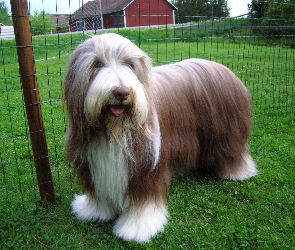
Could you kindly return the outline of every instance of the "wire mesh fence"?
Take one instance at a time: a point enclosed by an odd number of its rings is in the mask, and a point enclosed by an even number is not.
[[[44,10],[44,5],[40,6],[31,1],[30,5],[32,41],[34,52],[37,76],[39,84],[50,162],[57,200],[67,199],[80,190],[66,161],[63,140],[66,128],[66,120],[61,98],[63,79],[68,57],[77,45],[91,35],[103,32],[114,32],[124,35],[136,43],[152,58],[154,65],[159,65],[193,57],[209,59],[224,64],[232,70],[241,78],[252,94],[254,103],[254,129],[259,129],[270,124],[273,119],[282,119],[282,130],[294,116],[295,111],[294,92],[294,63],[295,59],[294,50],[295,44],[293,32],[285,32],[294,28],[286,25],[281,25],[275,28],[270,26],[258,27],[253,27],[247,16],[214,18],[201,16],[182,16],[183,23],[174,23],[177,12],[170,3],[158,14],[141,11],[137,8],[137,13],[128,13],[120,7],[107,4],[126,1],[97,1],[92,3],[95,8],[89,8],[86,1],[76,5],[78,1],[70,0],[64,9],[68,14],[59,14],[61,6],[57,0],[53,7],[56,12],[48,13]],[[9,214],[27,211],[33,211],[38,208],[40,200],[38,185],[31,147],[30,135],[24,102],[18,60],[16,53],[16,43],[14,39],[1,38],[0,47],[1,68],[0,73],[0,89],[2,97],[0,102],[1,130],[0,171],[0,214]],[[134,21],[134,27],[125,20],[129,17]],[[162,1],[156,1],[158,9],[162,8]],[[33,8],[39,8],[40,13],[32,13]],[[137,1],[142,4],[150,1]],[[71,9],[75,5],[77,9]],[[258,29],[263,30],[260,34]]]

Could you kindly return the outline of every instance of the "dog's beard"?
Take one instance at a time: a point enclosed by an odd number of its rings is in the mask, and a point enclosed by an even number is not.
[[[118,144],[121,144],[121,139],[126,133],[132,129],[137,129],[141,128],[143,120],[142,121],[141,112],[145,113],[148,111],[142,110],[139,111],[134,104],[131,102],[127,104],[122,103],[116,104],[107,104],[101,108],[101,112],[94,113],[93,110],[87,110],[87,112],[93,114],[90,116],[88,116],[88,126],[94,131],[99,131],[104,130],[108,135],[113,135]],[[87,107],[95,109],[95,105],[91,106]]]
[[[107,106],[103,108],[101,117],[100,118],[103,127],[110,133],[112,133],[118,144],[119,143],[120,145],[120,139],[130,128],[135,126],[133,121],[132,106],[130,105],[124,105],[120,104],[118,105],[107,105]]]

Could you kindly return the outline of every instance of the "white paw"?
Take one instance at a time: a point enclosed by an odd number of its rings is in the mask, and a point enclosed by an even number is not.
[[[228,169],[228,170],[222,173],[220,173],[220,177],[223,179],[229,179],[235,181],[240,181],[248,179],[257,175],[258,171],[257,170],[256,165],[252,158],[249,154],[246,154],[244,157],[243,161],[239,167],[237,168]]]
[[[75,214],[78,219],[84,221],[94,221],[98,220],[102,222],[110,219],[114,217],[116,213],[115,212],[113,208],[106,205],[106,204],[99,202],[96,200],[84,194],[85,195],[76,195],[74,200],[71,205],[72,209],[72,213]]]
[[[158,233],[164,231],[164,227],[168,220],[168,212],[165,204],[156,204],[152,202],[145,205],[136,207],[131,207],[120,216],[115,225],[113,231],[116,236],[126,241],[135,241],[141,243],[147,242]]]

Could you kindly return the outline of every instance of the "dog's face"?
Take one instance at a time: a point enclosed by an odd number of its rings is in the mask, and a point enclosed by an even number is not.
[[[103,34],[94,36],[78,46],[71,56],[67,73],[66,74],[64,88],[64,96],[72,125],[79,126],[99,127],[102,126],[109,130],[124,126],[130,126],[140,127],[147,119],[149,110],[146,89],[150,79],[151,62],[144,52],[129,40],[119,35],[113,34]]]

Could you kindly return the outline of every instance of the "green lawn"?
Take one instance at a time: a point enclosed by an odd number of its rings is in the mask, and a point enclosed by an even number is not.
[[[234,71],[242,80],[251,92],[254,103],[254,129],[250,144],[252,155],[258,165],[259,175],[253,179],[243,182],[222,181],[214,177],[201,174],[191,173],[176,176],[172,181],[168,203],[170,215],[170,220],[164,232],[147,244],[125,243],[111,235],[113,222],[104,224],[79,222],[72,215],[69,207],[75,193],[82,193],[65,159],[63,140],[66,127],[65,117],[61,101],[61,91],[62,81],[68,57],[78,43],[87,38],[85,34],[52,36],[34,38],[34,49],[50,158],[56,194],[58,201],[57,206],[43,207],[39,205],[39,193],[32,156],[19,75],[15,44],[13,41],[1,41],[0,46],[1,65],[0,72],[0,115],[1,119],[0,176],[0,249],[7,249],[173,249],[294,249],[295,211],[294,207],[295,185],[295,108],[294,71],[295,51],[287,47],[258,45],[249,38],[244,38],[235,43],[224,35],[216,38],[196,36],[195,30],[185,34],[166,29],[142,29],[140,33],[136,30],[117,30],[136,42],[152,59],[155,66],[192,57],[206,58],[222,63]]]

